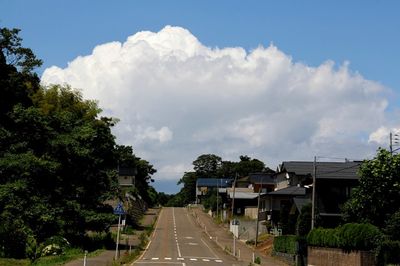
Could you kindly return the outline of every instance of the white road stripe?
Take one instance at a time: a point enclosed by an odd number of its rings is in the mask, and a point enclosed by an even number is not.
[[[182,257],[178,241],[176,238],[177,252],[178,250],[178,257]],[[173,220],[175,225],[175,219],[176,221],[175,216],[175,210],[173,207]],[[176,234],[176,229],[174,229],[175,231]]]
[[[221,260],[215,260],[215,262],[221,263],[223,261]]]
[[[202,259],[203,261],[207,262],[211,261],[208,259]]]

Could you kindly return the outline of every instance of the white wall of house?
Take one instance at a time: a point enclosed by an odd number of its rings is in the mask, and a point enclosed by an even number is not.
[[[118,176],[118,181],[120,186],[133,186],[134,184],[134,178],[136,177],[132,176]]]
[[[245,216],[246,216],[252,219],[257,219],[257,207],[246,207],[245,210]]]

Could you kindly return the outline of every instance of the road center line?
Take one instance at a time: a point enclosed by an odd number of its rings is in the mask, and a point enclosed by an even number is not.
[[[178,257],[182,257],[179,244],[178,239],[176,239],[177,250],[178,252]],[[173,218],[174,226],[176,229],[176,225],[175,212],[175,208],[173,208]],[[176,231],[175,232],[176,234]]]

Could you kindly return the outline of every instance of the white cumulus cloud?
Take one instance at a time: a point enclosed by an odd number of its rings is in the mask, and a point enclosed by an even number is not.
[[[311,66],[296,61],[272,44],[267,47],[260,46],[249,52],[240,47],[211,48],[204,45],[185,28],[168,26],[157,32],[141,31],[129,37],[124,43],[112,42],[96,46],[91,54],[77,57],[64,68],[53,66],[45,70],[42,77],[43,83],[67,83],[82,90],[84,97],[97,100],[106,115],[118,117],[121,121],[114,130],[119,142],[133,146],[138,155],[152,162],[156,168],[169,171],[160,171],[155,180],[167,178],[162,172],[172,172],[167,167],[189,165],[201,153],[216,153],[225,159],[238,160],[239,155],[245,154],[264,160],[271,168],[284,159],[311,160],[313,155],[330,155],[361,159],[374,153],[377,147],[373,140],[379,139],[376,129],[388,124],[387,111],[388,102],[386,94],[388,90],[378,83],[367,79],[350,69],[348,61],[338,66],[329,60],[318,66]],[[177,167],[182,173],[175,171],[176,179],[180,178],[185,167]]]

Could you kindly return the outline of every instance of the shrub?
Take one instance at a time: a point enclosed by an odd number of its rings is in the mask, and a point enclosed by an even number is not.
[[[115,245],[115,243],[110,232],[91,232],[86,234],[83,238],[81,243],[80,244],[81,247],[86,250],[91,251],[98,249],[112,249]]]
[[[292,254],[296,254],[296,247],[297,237],[294,235],[284,235],[282,236],[278,236],[274,238],[273,249],[275,252],[279,252]]]
[[[70,247],[70,243],[64,238],[60,236],[54,236],[45,240],[40,246],[40,250],[41,256],[45,256],[52,255],[60,254],[68,248]]]
[[[341,248],[347,250],[371,250],[378,246],[382,238],[382,234],[377,227],[370,224],[362,224],[351,223],[332,229],[328,229],[318,228],[314,229],[309,233],[307,237],[307,241],[308,245],[315,246],[327,247],[336,248]]]
[[[369,224],[364,224],[350,223],[339,227],[338,238],[339,236],[339,247],[340,247],[346,250],[370,250],[374,249],[378,245],[381,240],[383,235],[377,227],[373,225]]]
[[[27,257],[32,261],[33,261],[40,255],[39,252],[37,243],[35,238],[31,235],[27,237],[25,251]]]
[[[300,236],[306,236],[309,232],[311,229],[311,212],[312,206],[311,204],[307,204],[302,207],[301,212],[298,217],[297,219],[296,228],[296,234]]]

